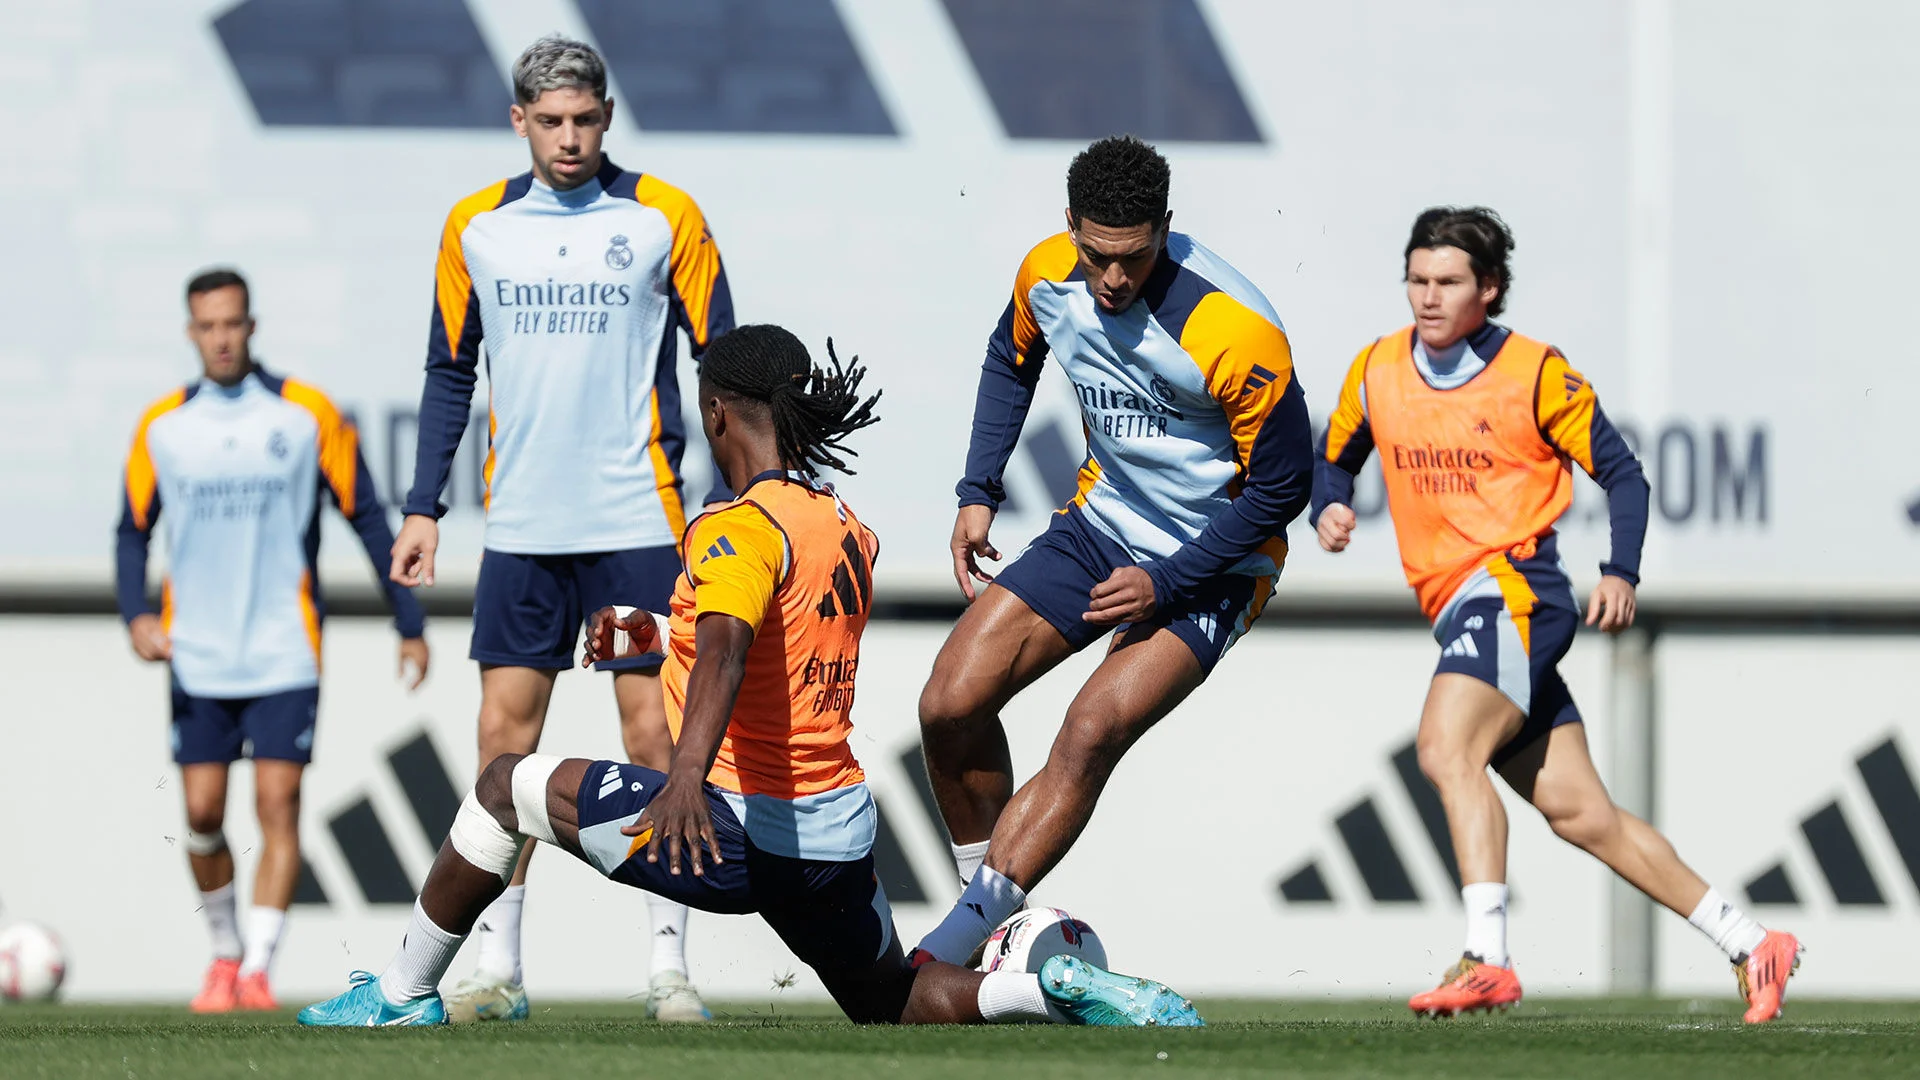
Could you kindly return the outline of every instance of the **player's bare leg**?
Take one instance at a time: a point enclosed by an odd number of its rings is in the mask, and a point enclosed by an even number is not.
[[[1071,655],[1072,649],[1056,629],[1011,591],[992,585],[968,608],[940,651],[919,703],[923,751],[932,791],[953,844],[963,883],[971,879],[985,853],[985,846],[1014,793],[1011,759],[999,712],[1012,697]]]
[[[1430,1015],[1452,1015],[1465,1010],[1506,1007],[1520,1000],[1521,988],[1509,965],[1506,942],[1506,863],[1508,824],[1505,809],[1487,771],[1494,753],[1518,734],[1525,718],[1519,707],[1496,687],[1467,675],[1443,671],[1433,677],[1423,711],[1416,744],[1419,764],[1440,795],[1459,866],[1468,921],[1467,940],[1461,960],[1448,970],[1437,989],[1414,996],[1409,1003],[1415,1011]]]
[[[283,931],[286,915],[297,884],[300,861],[298,826],[304,765],[294,762],[271,759],[254,760],[256,814],[262,834],[262,845],[255,872],[253,907],[247,919],[245,953],[239,972],[238,1008],[252,1010],[278,1009],[269,986],[268,972]]]
[[[648,893],[647,900],[651,923],[651,944],[648,1015],[664,1022],[704,1022],[712,1016],[691,982],[685,954],[689,912],[686,905]],[[613,676],[614,691],[620,714],[623,746],[629,762],[665,773],[670,765],[673,745],[660,678],[655,673],[619,672]]]
[[[446,1001],[449,1017],[455,1022],[524,1017],[527,1003],[522,984],[520,928],[527,872],[534,845],[525,844],[508,886],[482,920],[477,935],[477,955],[475,975],[460,981]],[[481,664],[482,702],[478,725],[479,761],[482,776],[491,763],[504,754],[527,754],[537,749],[558,671]]]
[[[186,843],[190,868],[201,895],[201,909],[208,921],[214,955],[199,993],[189,1006],[196,1012],[223,1012],[233,1010],[237,1001],[237,980],[242,951],[234,884],[235,870],[233,856],[223,836],[229,767],[225,762],[183,764],[181,771],[188,831]]]
[[[1614,804],[1593,765],[1582,724],[1566,724],[1556,728],[1500,767],[1499,772],[1518,794],[1536,806],[1558,837],[1588,852],[1655,901],[1683,916],[1689,915],[1707,891],[1708,884],[1683,863],[1669,841],[1648,823]]]
[[[1204,681],[1204,672],[1190,648],[1168,629],[1124,633],[1070,706],[1044,767],[1014,794],[993,828],[984,863],[948,916],[919,946],[922,955],[949,962],[962,962],[1057,864],[1086,827],[1106,782],[1126,751]]]
[[[1558,726],[1502,766],[1499,771],[1516,792],[1539,809],[1558,837],[1588,852],[1656,902],[1691,921],[1724,949],[1734,966],[1742,995],[1750,1003],[1748,1022],[1763,1022],[1777,1017],[1787,981],[1798,964],[1798,942],[1789,933],[1767,931],[1724,900],[1681,860],[1671,843],[1650,824],[1614,804],[1592,762],[1583,724]]]

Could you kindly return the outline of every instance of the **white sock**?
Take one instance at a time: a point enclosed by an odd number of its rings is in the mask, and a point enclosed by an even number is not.
[[[1710,887],[1688,919],[1689,923],[1703,932],[1733,961],[1737,963],[1753,951],[1764,939],[1766,932],[1763,927],[1725,899],[1716,889]]]
[[[240,959],[243,949],[238,923],[234,884],[230,882],[217,889],[200,893],[202,910],[207,921],[213,949],[215,959]]]
[[[521,924],[525,893],[525,885],[508,887],[479,917],[474,929],[478,947],[476,974],[483,978],[517,985],[523,982],[521,951]]]
[[[983,862],[990,844],[990,840],[966,844],[950,844],[950,846],[963,887],[971,881]]]
[[[1490,965],[1504,968],[1509,965],[1506,917],[1508,890],[1506,884],[1499,882],[1480,882],[1464,885],[1461,892],[1467,919],[1467,932],[1464,952]]]
[[[242,976],[266,972],[270,966],[283,932],[287,914],[286,910],[256,905],[250,908],[247,923],[245,954],[240,970]]]
[[[434,993],[465,938],[444,931],[433,923],[417,899],[401,947],[379,978],[379,986],[385,1000],[396,1007],[418,998]]]
[[[979,986],[977,1000],[983,1019],[990,1023],[1013,1022],[1066,1022],[1067,1018],[1052,1008],[1042,992],[1038,975],[1010,970],[1001,970],[987,973]]]
[[[685,947],[689,910],[686,905],[648,893],[646,897],[651,919],[652,931],[651,976],[656,978],[666,972],[674,972],[684,976],[688,975]]]
[[[1025,902],[1025,893],[1009,879],[990,867],[981,865],[944,921],[920,942],[919,947],[943,962],[963,964],[976,948],[1007,918]]]

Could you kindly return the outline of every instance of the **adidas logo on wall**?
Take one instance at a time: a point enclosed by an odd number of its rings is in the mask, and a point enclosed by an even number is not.
[[[1333,824],[1370,898],[1377,903],[1419,903],[1422,898],[1372,795],[1367,796],[1336,817]],[[1427,840],[1458,891],[1460,875],[1443,808],[1436,790],[1420,771],[1414,742],[1408,742],[1391,755],[1392,766],[1420,819]],[[1333,902],[1335,898],[1316,859],[1311,861],[1281,880],[1276,887],[1282,899],[1288,904]]]
[[[365,902],[370,905],[392,904],[411,905],[417,889],[406,872],[390,834],[368,796],[364,795],[328,819],[328,830]],[[457,813],[465,784],[457,786],[428,734],[423,731],[386,755],[387,766],[404,795],[424,836],[445,838]],[[303,856],[293,903],[325,906],[331,904],[328,895]]]
[[[1852,907],[1887,907],[1889,900],[1838,798],[1825,804],[1802,820],[1800,828],[1822,877],[1837,904]],[[1857,759],[1855,767],[1911,881],[1920,889],[1920,790],[1894,739],[1890,737]],[[1793,882],[1784,859],[1763,871],[1748,883],[1745,890],[1751,904],[1801,906],[1805,895]]]

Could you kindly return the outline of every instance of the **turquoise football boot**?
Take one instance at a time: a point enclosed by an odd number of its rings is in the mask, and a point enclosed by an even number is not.
[[[1191,1027],[1204,1026],[1203,1020],[1188,1000],[1164,985],[1151,980],[1115,974],[1068,955],[1057,955],[1044,962],[1039,975],[1043,996],[1074,1023],[1090,1026],[1138,1026]]]
[[[302,1009],[297,1016],[298,1023],[308,1026],[338,1026],[369,1027],[441,1025],[447,1023],[445,1008],[438,992],[414,999],[399,1007],[389,1004],[380,992],[378,977],[366,971],[355,971],[350,975],[351,987],[338,996]]]

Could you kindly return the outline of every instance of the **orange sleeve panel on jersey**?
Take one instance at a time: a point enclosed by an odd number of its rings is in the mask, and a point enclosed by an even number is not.
[[[667,218],[672,234],[670,265],[674,287],[685,310],[692,337],[697,346],[704,348],[711,336],[713,309],[717,292],[723,287],[720,255],[702,211],[687,193],[650,175],[643,174],[637,180],[634,191],[635,200],[662,213]]]
[[[1368,360],[1374,346],[1370,345],[1355,357],[1344,380],[1326,432],[1323,456],[1327,462],[1340,462],[1367,425],[1364,397],[1364,382]],[[1360,462],[1352,463],[1352,470],[1357,472]]]
[[[694,619],[709,613],[732,615],[758,630],[784,577],[789,563],[785,534],[756,505],[738,504],[702,516],[691,527],[684,542],[687,575],[694,588]]]
[[[315,417],[318,428],[318,457],[321,474],[334,493],[342,514],[350,519],[355,515],[358,496],[357,483],[359,455],[357,430],[318,388],[290,378],[284,381],[281,392],[284,399],[303,408]]]
[[[1552,445],[1558,448],[1590,475],[1595,472],[1594,443],[1594,419],[1597,407],[1597,396],[1585,377],[1573,369],[1559,350],[1550,350],[1543,364],[1536,390],[1536,416],[1539,429]]]
[[[186,388],[181,388],[154,403],[143,414],[137,426],[125,468],[126,497],[133,524],[142,531],[149,530],[153,524],[151,513],[158,486],[158,479],[147,443],[148,429],[155,420],[183,404],[187,397]]]
[[[1030,306],[1029,295],[1034,285],[1042,280],[1063,281],[1078,265],[1078,254],[1068,233],[1062,232],[1043,241],[1031,250],[1023,261],[1016,277],[1012,300],[1013,308],[1012,341],[1016,364],[1023,364],[1041,335]]]
[[[472,282],[465,262],[462,238],[465,229],[475,216],[498,207],[506,191],[507,181],[502,180],[461,200],[450,211],[444,227],[436,264],[436,332],[430,346],[430,355],[437,355],[443,347],[449,360],[460,356],[472,299]]]
[[[1215,291],[1203,297],[1190,314],[1181,333],[1180,344],[1202,370],[1210,392],[1226,412],[1235,442],[1237,460],[1243,471],[1251,458],[1253,445],[1274,407],[1293,383],[1293,367],[1289,342],[1284,331],[1225,292]]]

